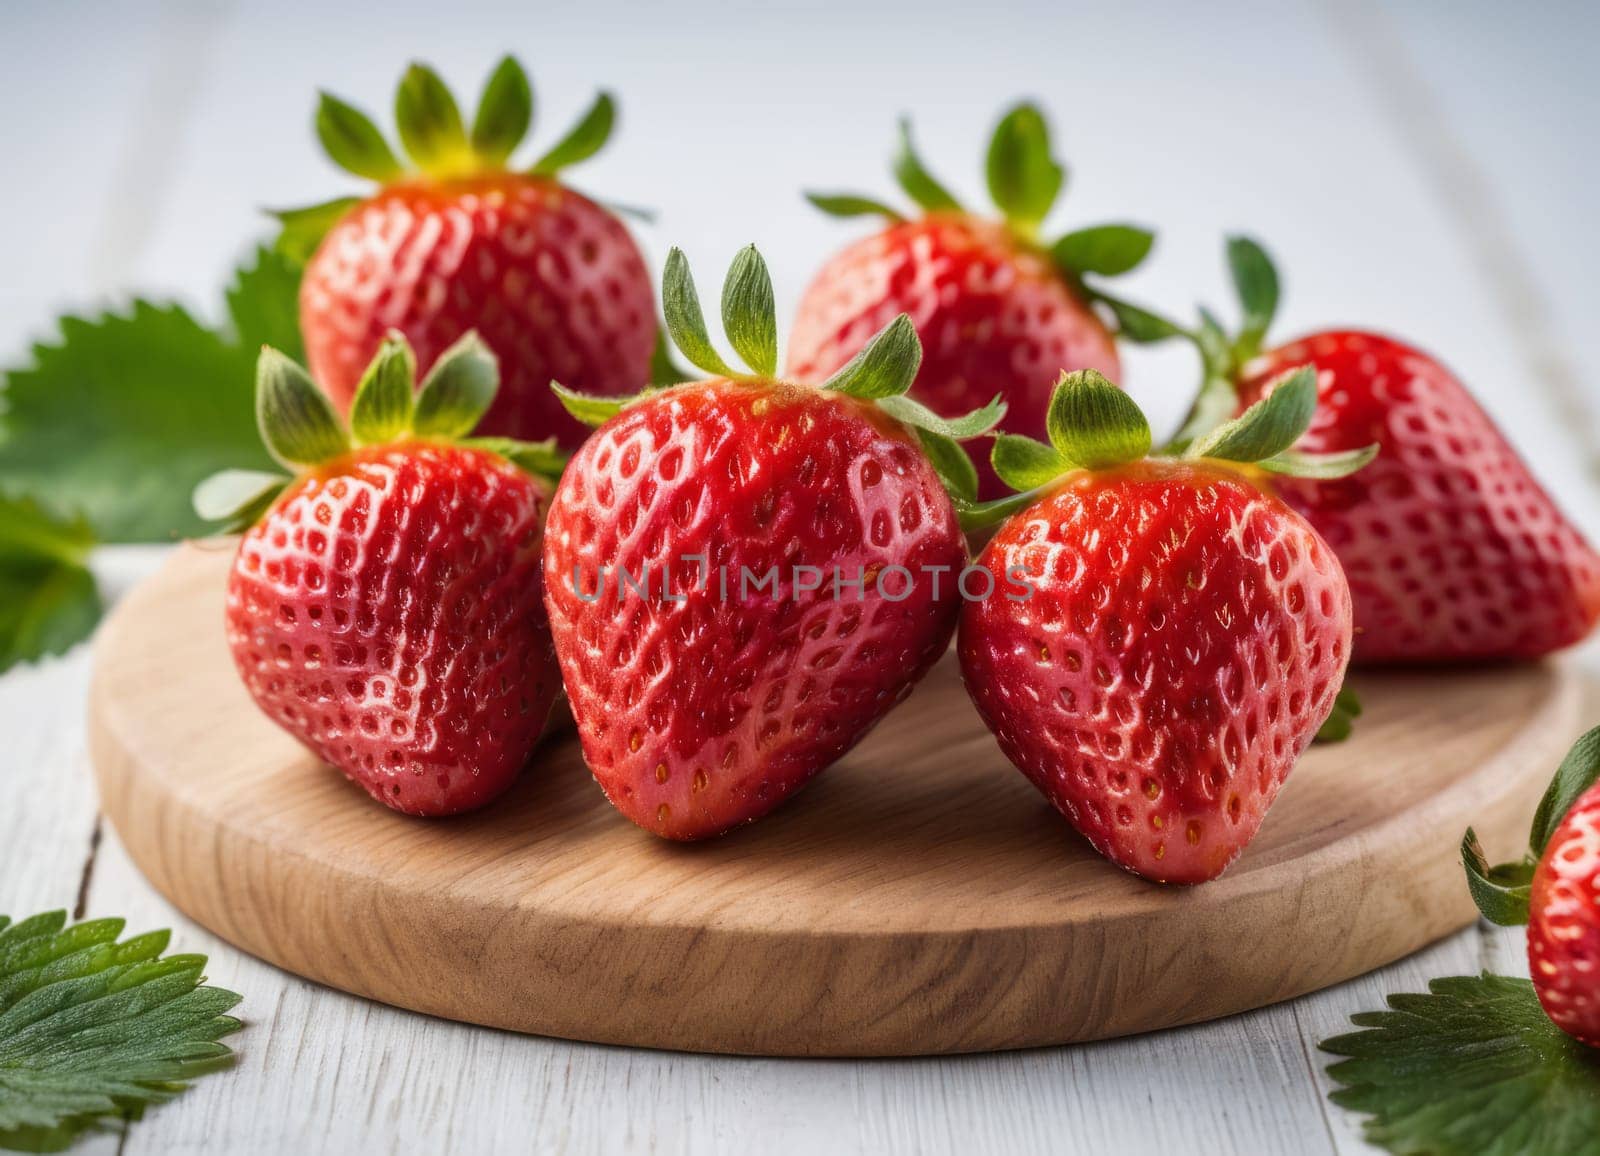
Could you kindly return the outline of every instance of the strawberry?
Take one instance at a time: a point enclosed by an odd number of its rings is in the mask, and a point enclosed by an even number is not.
[[[1530,977],[1541,1004],[1556,1026],[1584,1044],[1600,1048],[1600,784],[1600,727],[1579,738],[1562,762],[1535,814],[1527,855],[1520,861],[1489,867],[1473,831],[1469,829],[1461,847],[1470,889],[1482,915],[1500,925],[1528,925],[1527,944]]]
[[[846,752],[901,700],[944,652],[954,630],[965,546],[945,483],[969,498],[977,482],[973,469],[953,439],[988,431],[1004,411],[998,400],[976,414],[946,422],[903,395],[915,373],[920,350],[908,318],[895,319],[847,367],[817,388],[779,381],[772,290],[765,265],[752,246],[739,253],[723,291],[723,317],[728,339],[752,372],[735,371],[711,345],[682,252],[672,250],[662,288],[668,329],[685,356],[713,377],[619,402],[562,393],[575,413],[604,423],[572,458],[552,502],[545,543],[546,599],[561,671],[587,763],[609,800],[634,823],[660,836],[683,840],[712,836],[764,815]]]
[[[1132,400],[1092,370],[1062,376],[1048,414],[1051,445],[1002,434],[993,448],[994,470],[1021,495],[967,510],[967,525],[1014,513],[985,549],[978,564],[1004,581],[1003,595],[967,602],[961,614],[959,649],[965,686],[1004,753],[1103,856],[1154,882],[1198,883],[1217,877],[1250,841],[1296,760],[1334,709],[1351,646],[1351,597],[1335,555],[1306,521],[1261,485],[1264,471],[1357,469],[1371,454],[1319,461],[1282,456],[1311,418],[1316,386],[1309,372],[1291,375],[1262,403],[1179,457],[1149,457],[1151,429]]]
[[[1323,454],[1375,442],[1382,450],[1371,468],[1329,486],[1286,480],[1281,496],[1306,516],[1341,557],[1355,598],[1357,662],[1425,662],[1537,657],[1582,641],[1600,617],[1600,560],[1458,379],[1433,356],[1391,338],[1357,330],[1324,330],[1260,352],[1277,300],[1277,274],[1263,249],[1245,238],[1229,242],[1229,256],[1246,316],[1242,331],[1231,339],[1208,314],[1191,337],[1200,344],[1209,382],[1185,432],[1191,436],[1225,413],[1255,403],[1288,368],[1309,365],[1317,374],[1321,405],[1300,447]]]
[[[532,100],[527,76],[509,56],[489,78],[469,136],[452,95],[435,73],[419,63],[410,67],[396,93],[396,116],[401,139],[418,170],[405,170],[370,119],[333,96],[322,96],[316,129],[331,159],[352,174],[380,182],[376,194],[279,214],[286,227],[282,248],[309,259],[300,290],[300,319],[312,374],[341,408],[348,407],[363,370],[390,329],[408,337],[424,370],[468,329],[476,329],[500,358],[503,384],[480,432],[576,445],[584,433],[549,393],[552,377],[600,395],[632,393],[648,380],[656,329],[651,279],[633,238],[614,214],[557,181],[561,170],[598,152],[611,132],[615,106],[603,93],[576,128],[529,168],[511,168],[508,161],[530,127]]]
[[[234,507],[234,525],[246,529],[229,576],[226,610],[227,641],[242,679],[262,711],[383,804],[408,814],[444,816],[479,806],[504,790],[521,770],[544,728],[560,684],[542,601],[541,524],[550,489],[527,469],[551,470],[554,446],[465,437],[492,403],[496,382],[495,360],[472,333],[443,354],[414,397],[414,355],[399,335],[384,343],[354,397],[349,431],[305,373],[284,355],[264,348],[258,369],[258,415],[266,446],[296,477],[233,472],[203,483],[195,502],[207,518]]]
[[[1079,229],[1047,244],[1039,232],[1060,191],[1065,171],[1052,156],[1046,120],[1036,106],[1022,103],[1009,111],[996,128],[988,151],[988,187],[1003,219],[995,222],[969,213],[920,163],[904,121],[894,171],[904,191],[925,215],[909,220],[884,203],[854,195],[809,194],[812,203],[841,218],[874,214],[887,220],[885,229],[846,248],[823,267],[804,293],[790,343],[789,372],[802,380],[818,380],[839,369],[884,325],[902,311],[913,318],[925,355],[912,394],[941,414],[964,413],[1000,390],[1008,404],[1012,429],[1041,438],[1052,387],[1061,369],[1093,368],[1116,380],[1121,368],[1112,334],[1091,305],[1098,300],[1115,310],[1120,304],[1085,281],[1086,275],[1117,275],[1134,269],[1150,251],[1154,235],[1142,228],[1118,224]],[[982,496],[996,497],[1005,491],[984,461],[979,466]]]

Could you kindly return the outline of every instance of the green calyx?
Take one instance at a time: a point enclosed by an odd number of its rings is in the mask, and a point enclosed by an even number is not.
[[[566,459],[552,439],[535,443],[470,436],[494,400],[499,381],[496,358],[475,332],[469,332],[441,354],[418,388],[416,384],[416,360],[410,344],[396,331],[386,338],[361,378],[351,404],[348,424],[339,417],[327,396],[295,361],[271,347],[263,347],[257,366],[256,407],[258,428],[267,451],[292,474],[309,470],[361,448],[419,439],[449,443],[497,454],[530,473],[551,478],[558,477]],[[224,533],[249,527],[267,511],[292,478],[285,474],[248,470],[225,470],[199,483],[192,500],[201,519],[225,523]]]
[[[1529,894],[1534,871],[1555,831],[1579,797],[1600,781],[1600,726],[1585,733],[1574,743],[1558,768],[1538,806],[1531,826],[1527,853],[1518,860],[1490,866],[1474,831],[1469,827],[1462,841],[1461,852],[1469,889],[1483,918],[1502,926],[1526,925],[1529,915]]]
[[[513,56],[501,59],[485,83],[469,128],[451,91],[428,65],[413,62],[397,86],[394,107],[399,140],[413,167],[407,168],[370,116],[329,93],[321,93],[315,119],[315,131],[329,158],[352,175],[386,184],[414,177],[448,180],[513,170],[511,159],[532,126],[535,99],[526,71]],[[607,141],[615,123],[615,101],[603,91],[571,130],[522,172],[549,178],[597,153]],[[311,207],[273,212],[284,228],[279,251],[302,260],[310,255],[330,226],[359,200],[347,196]]]
[[[735,369],[716,347],[709,333],[686,257],[673,247],[664,267],[662,298],[667,338],[692,365],[710,376],[757,383],[775,381],[778,363],[776,312],[771,280],[765,261],[752,244],[738,252],[725,279],[720,302],[724,334],[746,370]],[[989,433],[1005,414],[1005,405],[998,395],[982,408],[957,418],[943,418],[907,396],[921,361],[921,344],[909,317],[902,314],[889,323],[848,363],[818,388],[868,401],[914,431],[952,496],[970,502],[976,493],[977,474],[959,442]],[[681,382],[684,374],[673,365],[664,340],[658,348],[651,376],[661,379],[641,393],[630,397],[604,397],[581,394],[552,382],[552,388],[572,417],[595,427],[606,422],[630,405]]]
[[[1138,324],[1138,317],[1126,322],[1115,306],[1123,305],[1084,280],[1087,276],[1112,277],[1132,271],[1150,254],[1154,241],[1153,231],[1133,224],[1116,223],[1080,228],[1049,241],[1041,237],[1042,226],[1055,204],[1066,181],[1066,168],[1053,156],[1048,122],[1038,105],[1024,101],[1008,110],[997,124],[988,146],[985,169],[987,187],[994,205],[1017,239],[1046,253],[1066,280],[1087,300],[1104,301],[1119,324]],[[909,119],[902,118],[892,168],[898,184],[916,207],[926,213],[966,213],[962,203],[925,167],[914,145]],[[873,197],[844,193],[806,193],[808,200],[822,211],[836,217],[879,216],[893,223],[902,223],[907,217],[890,205]]]
[[[1048,444],[1017,435],[1001,434],[996,437],[990,461],[999,478],[1018,493],[1011,496],[961,508],[963,524],[968,530],[990,525],[1028,506],[1055,487],[1062,478],[1074,472],[1110,469],[1148,457],[1154,442],[1148,421],[1131,397],[1094,370],[1063,373],[1053,392],[1046,418]],[[1316,376],[1304,366],[1282,376],[1269,386],[1265,397],[1239,417],[1216,427],[1209,435],[1190,444],[1177,456],[1183,460],[1209,460],[1249,466],[1272,473],[1315,478],[1336,478],[1356,471],[1376,456],[1376,446],[1340,454],[1307,454],[1290,449],[1310,424],[1317,401]]]

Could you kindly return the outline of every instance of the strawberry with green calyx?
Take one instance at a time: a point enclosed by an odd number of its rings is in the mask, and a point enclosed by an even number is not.
[[[533,97],[523,67],[507,56],[490,76],[469,130],[448,87],[426,66],[413,63],[397,88],[395,113],[400,139],[415,168],[406,168],[366,114],[324,93],[315,121],[319,137],[334,163],[356,176],[380,182],[377,193],[278,214],[285,227],[280,247],[308,261],[300,293],[300,319],[312,374],[341,408],[349,405],[365,368],[388,331],[398,330],[411,342],[424,369],[467,330],[476,329],[500,359],[503,385],[483,424],[484,433],[576,444],[584,432],[548,393],[550,379],[601,395],[629,394],[649,380],[656,328],[651,278],[633,238],[613,213],[558,182],[562,170],[597,153],[611,133],[615,112],[611,96],[602,93],[578,125],[529,167],[511,162],[532,121]]]
[[[619,400],[557,390],[573,415],[600,427],[571,459],[551,506],[545,541],[546,600],[561,671],[587,763],[611,803],[644,829],[675,840],[708,837],[764,815],[851,748],[906,695],[945,650],[955,625],[965,547],[947,487],[970,501],[977,479],[957,440],[985,434],[1005,412],[999,400],[961,418],[943,419],[906,396],[921,353],[909,319],[898,317],[821,387],[780,381],[773,298],[767,269],[753,246],[738,253],[723,287],[722,316],[727,339],[749,368],[738,370],[712,345],[686,260],[674,249],[666,265],[662,296],[668,329],[682,354],[711,378]]]
[[[789,372],[801,380],[819,380],[836,371],[898,313],[911,316],[925,354],[912,394],[942,415],[968,411],[999,389],[1009,405],[1014,430],[1043,437],[1051,389],[1060,370],[1094,368],[1115,380],[1121,372],[1113,336],[1091,305],[1098,300],[1114,310],[1122,306],[1089,279],[1126,273],[1142,262],[1153,244],[1153,233],[1133,225],[1111,224],[1079,229],[1052,240],[1041,239],[1041,227],[1057,199],[1066,173],[1051,153],[1047,123],[1038,107],[1024,102],[1007,112],[996,128],[987,153],[988,188],[1003,219],[996,221],[969,212],[925,169],[911,144],[909,124],[902,122],[894,175],[922,214],[910,219],[883,203],[861,196],[810,194],[811,202],[836,217],[879,216],[888,222],[882,231],[845,249],[822,268],[802,298],[790,343]],[[986,464],[980,466],[982,496],[990,498],[1005,492]]]
[[[442,354],[417,391],[413,351],[398,334],[385,341],[358,385],[346,428],[304,370],[271,348],[263,349],[258,369],[257,412],[266,447],[295,477],[230,472],[202,484],[195,497],[201,514],[244,530],[228,583],[225,632],[245,686],[265,714],[385,805],[412,815],[446,815],[479,806],[504,790],[523,768],[544,727],[560,686],[542,599],[541,523],[561,457],[554,445],[469,436],[493,403],[498,380],[495,359],[470,332]]]
[[[1316,371],[1320,396],[1319,413],[1298,447],[1311,452],[1338,452],[1375,442],[1383,451],[1373,467],[1334,485],[1282,484],[1281,495],[1313,523],[1339,555],[1350,581],[1356,609],[1357,662],[1425,662],[1538,657],[1586,638],[1600,618],[1600,558],[1563,514],[1491,420],[1449,370],[1428,354],[1380,334],[1350,330],[1324,330],[1276,347],[1265,342],[1280,293],[1277,271],[1262,247],[1243,237],[1228,242],[1228,257],[1244,318],[1234,335],[1207,312],[1193,331],[1157,319],[1146,328],[1149,338],[1182,335],[1197,344],[1205,371],[1203,388],[1177,443],[1200,437],[1241,408],[1259,400],[1285,370],[1305,364]]]
[[[1474,832],[1469,828],[1461,845],[1470,891],[1483,917],[1501,926],[1526,925],[1530,976],[1541,1005],[1557,1027],[1587,1045],[1600,1048],[1600,785],[1600,728],[1592,729],[1577,741],[1559,767],[1537,809],[1530,832],[1528,853],[1520,860],[1490,867]]]
[[[1338,562],[1317,532],[1264,485],[1279,474],[1337,478],[1366,464],[1371,450],[1318,457],[1289,450],[1314,414],[1316,386],[1308,370],[1291,374],[1262,402],[1173,457],[1150,457],[1151,429],[1132,399],[1092,370],[1062,376],[1048,411],[1049,444],[1000,434],[992,451],[995,472],[1021,494],[964,510],[970,529],[1011,515],[980,556],[979,565],[1010,583],[1007,596],[967,602],[961,613],[959,651],[966,688],[1004,752],[1103,856],[1152,881],[1197,883],[1217,877],[1248,843],[1299,755],[1333,713],[1351,646],[1351,598]]]

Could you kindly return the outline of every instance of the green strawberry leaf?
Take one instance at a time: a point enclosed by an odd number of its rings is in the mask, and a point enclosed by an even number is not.
[[[419,62],[410,65],[397,87],[395,101],[396,124],[402,144],[416,165],[425,172],[443,175],[470,168],[471,150],[459,109],[452,94],[438,74],[425,64]]]
[[[1327,480],[1345,477],[1363,468],[1377,457],[1380,447],[1376,443],[1356,450],[1322,453],[1312,453],[1293,450],[1286,450],[1255,463],[1261,469],[1278,474],[1308,479]]]
[[[998,393],[991,401],[980,408],[955,418],[942,417],[911,397],[903,395],[893,395],[876,398],[876,405],[897,420],[916,429],[958,442],[972,439],[991,432],[1005,416],[1007,405]]]
[[[1051,248],[1052,256],[1058,266],[1075,275],[1092,274],[1115,276],[1130,272],[1145,260],[1154,245],[1154,232],[1141,227],[1127,224],[1108,224],[1080,229],[1062,236]],[[1140,328],[1147,318],[1160,322],[1153,314],[1146,313],[1134,321],[1134,328]]]
[[[372,445],[387,442],[412,429],[415,400],[416,362],[409,343],[399,333],[392,333],[383,342],[362,376],[352,401],[349,418],[351,433],[357,445]]]
[[[263,441],[275,459],[292,471],[326,461],[347,452],[350,447],[349,436],[327,397],[297,363],[270,347],[263,347],[258,361],[256,402],[258,427]]]
[[[805,197],[814,206],[826,214],[839,218],[852,218],[862,216],[879,216],[894,224],[902,223],[905,218],[895,209],[881,201],[866,196],[851,194],[829,194],[806,192]]]
[[[955,439],[924,428],[917,428],[916,432],[926,455],[948,493],[954,498],[971,502],[976,499],[979,479],[970,457]]]
[[[1074,462],[1050,445],[1025,436],[1002,434],[996,437],[991,454],[991,464],[1000,480],[1012,489],[1020,492],[1033,490],[1047,485],[1063,474],[1075,468]]]
[[[686,258],[680,249],[673,247],[670,251],[663,271],[662,304],[667,331],[673,342],[692,364],[708,374],[726,377],[739,377],[717,351],[711,341],[703,315],[697,290]]]
[[[820,388],[864,399],[880,399],[899,396],[909,390],[920,366],[922,350],[915,328],[907,314],[900,314],[869,341],[848,363],[822,384]]]
[[[1363,711],[1361,700],[1346,684],[1337,693],[1334,706],[1329,716],[1317,732],[1313,741],[1319,743],[1334,743],[1346,741],[1353,733],[1355,720]]]
[[[649,369],[648,384],[652,386],[660,386],[681,384],[693,380],[695,375],[678,365],[672,355],[672,344],[665,330],[658,329]]]
[[[1049,213],[1060,192],[1065,176],[1064,169],[1051,154],[1048,125],[1041,110],[1034,104],[1022,103],[1009,110],[1002,118],[992,136],[986,160],[986,179],[992,199],[1010,223],[1030,235]]]
[[[1092,369],[1063,374],[1052,395],[1045,420],[1050,441],[1061,456],[1081,468],[1104,469],[1145,457],[1152,447],[1152,434],[1147,420],[1133,398]]]
[[[502,166],[525,137],[532,123],[533,109],[533,93],[527,73],[516,59],[508,55],[502,59],[485,84],[475,115],[470,137],[471,147],[481,162],[492,167]]]
[[[89,921],[66,927],[65,912],[54,912],[14,923],[0,915],[0,1147],[26,1151],[58,1151],[84,1131],[136,1116],[146,1107],[182,1093],[192,1079],[227,1067],[233,1054],[219,1039],[240,1029],[240,1021],[225,1014],[241,1000],[235,993],[203,984],[204,955],[163,955],[170,933],[158,932],[116,942],[125,925],[118,919]]]
[[[401,176],[404,170],[380,131],[366,114],[325,91],[320,96],[315,122],[316,133],[328,156],[337,165],[353,175],[380,182],[387,182]]]
[[[1470,893],[1481,915],[1490,922],[1502,926],[1519,926],[1528,923],[1530,887],[1536,863],[1532,857],[1491,867],[1473,828],[1468,828],[1461,845],[1461,853]]]
[[[777,330],[773,289],[767,266],[753,243],[739,250],[724,281],[721,304],[724,330],[729,342],[748,367],[761,377],[772,377],[777,371]]]
[[[1530,850],[1535,857],[1542,854],[1555,830],[1577,799],[1600,779],[1600,726],[1583,734],[1569,750],[1553,778],[1537,809],[1530,833]]]
[[[225,534],[237,533],[249,528],[265,513],[290,481],[285,474],[251,470],[223,470],[203,480],[194,491],[192,501],[195,512],[203,521],[224,523],[218,530]]]
[[[912,138],[910,118],[902,118],[899,125],[899,144],[893,163],[893,172],[901,187],[914,203],[926,211],[963,211],[959,202],[925,167],[917,154]]]
[[[1258,350],[1277,310],[1280,292],[1279,281],[1274,264],[1263,248],[1250,238],[1239,236],[1228,239],[1226,246],[1227,258],[1234,285],[1243,313],[1242,325],[1235,344],[1239,361],[1247,360]]]
[[[435,362],[416,394],[412,430],[421,437],[461,438],[469,435],[492,404],[499,385],[498,361],[475,331],[469,331],[443,352]]]
[[[1432,980],[1428,994],[1389,995],[1388,1010],[1356,1014],[1351,1021],[1363,1030],[1323,1041],[1322,1050],[1347,1058],[1330,1066],[1327,1074],[1342,1086],[1329,1097],[1345,1108],[1367,1115],[1363,1130],[1366,1141],[1405,1156],[1516,1156],[1527,1153],[1597,1156],[1600,1152],[1600,1052],[1584,1047],[1557,1029],[1544,1013],[1529,981],[1486,974]]]
[[[1149,310],[1096,289],[1084,289],[1091,300],[1101,303],[1110,311],[1117,324],[1117,335],[1124,340],[1137,344],[1152,344],[1187,335],[1185,329],[1176,323]],[[1063,261],[1063,257],[1058,253],[1055,258],[1060,265]]]
[[[298,350],[296,275],[282,257],[259,250],[252,264],[239,271],[227,299],[235,333],[206,328],[182,307],[135,301],[128,313],[61,319],[59,340],[33,347],[31,365],[6,372],[0,396],[0,474],[11,491],[32,493],[58,511],[81,512],[102,542],[164,541],[209,532],[190,507],[190,493],[202,479],[225,467],[270,468],[272,463],[256,430],[252,398],[258,342],[275,335],[283,348]]]
[[[1206,457],[1235,462],[1258,463],[1284,453],[1304,434],[1314,415],[1317,403],[1317,383],[1315,371],[1307,365],[1282,375],[1269,385],[1267,394],[1236,419],[1223,423],[1188,447],[1185,455],[1193,458]]]
[[[615,101],[609,93],[602,92],[580,120],[563,138],[537,161],[530,171],[533,175],[553,176],[562,170],[589,158],[601,150],[607,142],[613,130],[615,121]]]
[[[593,395],[571,390],[557,382],[551,382],[551,388],[567,413],[583,424],[597,428],[621,412],[629,403],[638,400],[638,396],[609,396]]]
[[[283,253],[272,248],[261,247],[256,250],[253,261],[237,270],[225,294],[232,331],[232,342],[252,361],[261,345],[270,345],[296,360],[303,360],[303,345],[299,322],[298,297],[302,267]]]
[[[36,661],[44,656],[63,653],[92,632],[101,612],[99,594],[85,563],[94,538],[84,519],[59,520],[31,499],[0,496],[0,673],[19,663]]]
[[[312,257],[332,227],[360,202],[359,197],[341,197],[323,203],[286,210],[267,210],[268,214],[279,222],[281,230],[273,245],[274,250],[295,267],[303,267]]]
[[[526,472],[558,481],[569,456],[559,446],[555,439],[551,438],[536,442],[528,442],[502,437],[464,438],[458,444],[466,448],[482,450],[503,457]]]

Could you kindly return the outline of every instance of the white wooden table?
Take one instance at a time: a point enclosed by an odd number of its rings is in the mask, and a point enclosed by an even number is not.
[[[826,3],[805,14],[695,2],[681,6],[386,3],[382,20],[313,3],[189,0],[125,5],[9,0],[0,15],[0,153],[9,163],[0,203],[0,351],[13,362],[60,307],[113,300],[127,287],[174,293],[211,308],[228,265],[263,224],[255,209],[316,201],[347,187],[318,158],[308,129],[313,90],[322,85],[381,109],[408,54],[424,54],[465,90],[508,48],[532,67],[546,134],[567,123],[601,82],[620,93],[624,120],[611,150],[575,176],[584,188],[661,210],[644,240],[653,258],[680,243],[712,281],[737,246],[754,238],[772,262],[782,312],[821,257],[852,234],[799,202],[802,185],[889,191],[885,160],[896,112],[914,110],[929,162],[976,201],[985,131],[1005,100],[1032,93],[1051,107],[1072,172],[1063,221],[1135,218],[1163,226],[1157,257],[1129,290],[1175,308],[1200,297],[1224,303],[1220,234],[1247,227],[1272,244],[1288,276],[1282,334],[1337,320],[1388,328],[1447,356],[1592,536],[1600,538],[1600,356],[1593,129],[1600,91],[1588,58],[1600,39],[1600,9],[1590,3],[1364,2],[921,4]],[[429,1019],[328,991],[245,956],[183,919],[147,886],[99,819],[83,746],[88,647],[0,679],[0,910],[19,916],[55,906],[128,917],[134,930],[173,925],[178,948],[210,952],[212,980],[245,994],[239,1066],[87,1151],[128,1153],[417,1151],[726,1152],[1361,1152],[1358,1119],[1328,1104],[1317,1041],[1346,1028],[1348,1015],[1443,973],[1524,972],[1520,933],[1471,930],[1381,972],[1311,997],[1210,1025],[1091,1046],[967,1058],[872,1062],[739,1061],[523,1038]],[[1190,367],[1175,353],[1132,358],[1132,389],[1155,411],[1175,418]],[[153,567],[160,550],[108,551],[99,564],[113,593]]]

